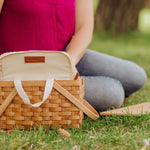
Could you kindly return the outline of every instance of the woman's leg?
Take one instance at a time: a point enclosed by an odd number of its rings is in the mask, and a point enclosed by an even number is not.
[[[128,96],[134,92],[142,88],[144,85],[146,81],[146,74],[144,70],[139,66],[133,62],[125,60],[111,56],[94,51],[90,50],[87,50],[83,57],[82,57],[80,61],[77,65],[77,68],[81,76],[103,76],[112,78],[117,80],[120,81],[123,87],[125,92],[125,96]]]
[[[85,85],[85,99],[98,111],[104,111],[108,109],[117,108],[121,106],[123,102],[124,98],[124,90],[121,83],[119,81],[108,77],[96,76],[95,77],[86,76],[84,77]]]

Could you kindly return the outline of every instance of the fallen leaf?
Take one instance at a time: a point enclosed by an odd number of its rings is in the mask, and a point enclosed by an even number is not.
[[[70,133],[65,130],[60,128],[61,129],[58,129],[57,133],[62,136],[65,137],[70,137],[72,135]]]

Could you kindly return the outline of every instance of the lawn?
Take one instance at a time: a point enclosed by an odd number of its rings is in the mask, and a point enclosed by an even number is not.
[[[38,130],[24,131],[15,130],[11,132],[5,132],[0,129],[0,150],[32,150],[30,149],[39,150],[80,150],[78,149],[85,150],[141,150],[150,150],[150,145],[145,149],[143,148],[150,139],[150,115],[146,114],[138,117],[128,116],[121,117],[121,116],[104,117],[100,117],[97,121],[94,121],[85,116],[82,127],[80,129],[68,130],[71,134],[71,137],[67,138],[64,138],[57,134],[57,130],[46,130],[42,128]],[[129,34],[118,36],[110,36],[103,33],[94,33],[92,42],[89,48],[101,52],[125,59],[127,59],[135,62],[144,68],[147,74],[148,78],[147,82],[144,88],[131,96],[125,100],[124,106],[129,105],[150,101],[150,41],[150,34],[146,33],[134,32],[127,33]]]

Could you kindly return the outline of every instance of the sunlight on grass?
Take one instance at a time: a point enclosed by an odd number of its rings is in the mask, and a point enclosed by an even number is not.
[[[150,33],[150,9],[145,9],[141,10],[141,11],[139,15],[139,30],[142,32],[146,33]]]

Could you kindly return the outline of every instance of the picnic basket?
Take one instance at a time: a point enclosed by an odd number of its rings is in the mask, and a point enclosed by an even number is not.
[[[82,124],[83,116],[83,112],[90,117],[95,120],[98,118],[98,114],[93,107],[84,100],[84,82],[82,77],[77,79],[65,80],[54,80],[54,81],[51,93],[42,104],[41,100],[44,94],[45,95],[44,91],[47,83],[47,81],[43,80],[23,80],[21,81],[23,89],[26,93],[30,100],[31,104],[31,105],[24,103],[15,85],[15,81],[0,81],[0,129],[6,129],[8,130],[16,128],[23,129],[30,129],[33,127],[39,128],[41,125],[47,128],[55,128],[59,127],[66,128],[79,128]],[[36,104],[41,103],[40,105],[34,107],[30,106]]]

